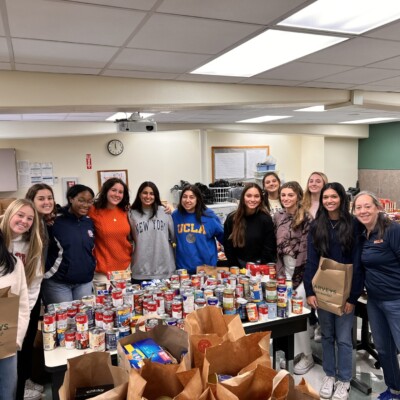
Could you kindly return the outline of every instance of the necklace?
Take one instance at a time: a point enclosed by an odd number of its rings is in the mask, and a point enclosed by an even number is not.
[[[338,219],[334,225],[332,222],[332,220],[329,220],[330,224],[333,230],[334,229],[335,229],[339,222],[339,221]]]

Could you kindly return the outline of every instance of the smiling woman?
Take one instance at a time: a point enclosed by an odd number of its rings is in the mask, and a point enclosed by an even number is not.
[[[69,188],[67,192],[67,204],[56,217],[54,224],[48,227],[49,237],[49,244],[45,277],[42,284],[43,299],[45,304],[67,302],[81,298],[92,293],[92,283],[96,261],[93,255],[94,241],[94,225],[88,214],[90,208],[93,203],[94,194],[91,188],[78,184]]]

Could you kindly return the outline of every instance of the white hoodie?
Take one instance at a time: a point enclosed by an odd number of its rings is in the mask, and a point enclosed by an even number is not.
[[[28,288],[29,300],[29,310],[31,311],[36,303],[38,298],[41,286],[41,283],[43,279],[43,275],[41,267],[41,261],[39,258],[36,268],[36,274]],[[23,239],[22,234],[13,239],[10,246],[9,250],[11,253],[22,261],[23,265],[25,264],[29,249],[29,242]]]
[[[20,296],[19,303],[18,323],[17,336],[17,346],[18,350],[20,350],[28,327],[30,315],[28,295],[28,291],[26,281],[24,267],[20,259],[17,258],[17,261],[13,272],[9,274],[0,276],[0,288],[11,287],[11,293],[15,294]],[[4,266],[0,266],[0,270],[1,272]]]

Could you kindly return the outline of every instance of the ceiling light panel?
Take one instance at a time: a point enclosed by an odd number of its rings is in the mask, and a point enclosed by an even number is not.
[[[324,112],[325,110],[325,109],[324,105],[320,105],[316,106],[313,106],[305,108],[295,110],[293,111],[300,112]]]
[[[400,18],[400,0],[319,0],[279,23],[278,25],[303,28],[329,31],[353,34],[360,34],[378,27]]]
[[[235,121],[238,123],[260,123],[277,120],[289,118],[291,118],[291,116],[270,116],[266,115],[268,116],[264,116],[248,119],[243,120],[239,121]]]
[[[358,120],[349,121],[339,122],[342,124],[365,124],[374,123],[385,122],[394,120],[398,120],[398,118],[385,118],[381,117],[383,118],[373,118]]]
[[[329,36],[312,34],[274,30],[268,30],[226,53],[190,73],[196,74],[249,77],[302,57],[346,40],[347,38]]]

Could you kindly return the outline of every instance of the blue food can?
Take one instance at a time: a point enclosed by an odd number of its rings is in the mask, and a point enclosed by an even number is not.
[[[268,319],[275,319],[277,316],[277,303],[275,302],[267,302],[268,308]]]

